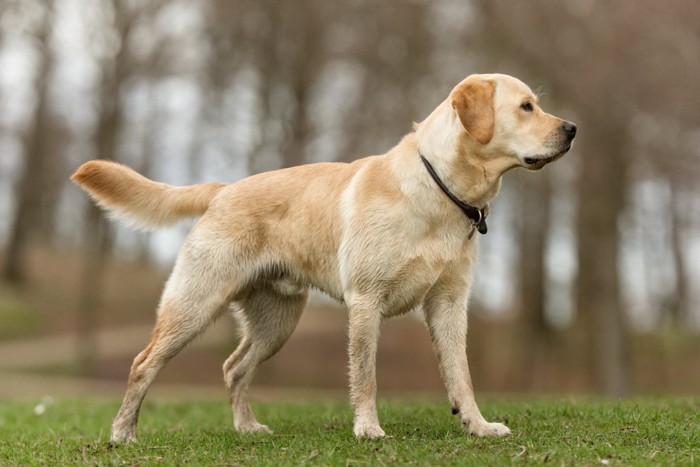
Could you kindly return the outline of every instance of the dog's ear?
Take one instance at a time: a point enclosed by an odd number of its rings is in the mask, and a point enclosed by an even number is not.
[[[456,111],[464,128],[474,140],[483,145],[489,143],[493,136],[495,120],[495,114],[493,98],[495,91],[495,82],[491,80],[479,79],[470,80],[459,86],[453,93],[452,106]]]

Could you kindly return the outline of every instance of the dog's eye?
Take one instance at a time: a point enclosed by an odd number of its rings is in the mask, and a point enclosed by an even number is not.
[[[524,102],[526,103],[521,104],[520,108],[525,111],[528,112],[532,112],[534,109],[532,103],[528,102]]]

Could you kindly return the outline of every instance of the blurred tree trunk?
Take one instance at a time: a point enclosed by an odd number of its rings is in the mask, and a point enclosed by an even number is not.
[[[294,3],[268,0],[260,3],[263,12],[272,24],[252,48],[249,55],[258,72],[260,80],[259,88],[261,104],[261,125],[264,129],[258,149],[266,147],[279,154],[279,165],[273,168],[296,166],[305,162],[305,152],[312,130],[308,117],[312,87],[324,61],[323,39],[326,32],[322,16],[323,4],[312,0]],[[272,141],[267,130],[270,126],[270,121],[277,121],[283,129],[282,139],[277,148],[268,147]],[[249,167],[253,173],[261,170],[256,163],[257,149],[249,154]]]
[[[110,227],[101,210],[93,203],[88,203],[83,236],[83,266],[80,297],[77,311],[78,355],[79,368],[84,375],[93,373],[99,350],[95,337],[100,321],[101,309],[100,298],[103,294],[105,269],[112,242]],[[118,0],[111,0],[114,11],[114,28],[119,38],[118,47],[112,59],[103,63],[99,100],[100,109],[95,136],[95,144],[98,157],[118,161],[117,145],[123,122],[121,91],[128,72],[128,60],[127,47],[133,19],[128,14],[123,3]]]
[[[284,119],[285,137],[281,150],[281,167],[288,167],[304,164],[306,157],[306,147],[311,137],[313,129],[309,117],[313,87],[325,60],[324,37],[327,32],[322,14],[323,4],[315,1],[306,1],[304,9],[290,3],[287,11],[282,13],[288,23],[285,40],[288,53],[284,53],[284,43],[277,44],[278,50],[277,56],[287,60],[280,74],[278,84],[288,87],[292,100],[290,108],[285,112],[279,112]]]
[[[598,118],[582,121],[581,128],[593,135],[588,139],[596,142],[596,148],[585,148],[589,151],[595,150],[599,153],[586,158],[582,165],[578,189],[579,208],[578,223],[578,240],[577,319],[586,327],[589,341],[586,347],[587,370],[595,388],[610,396],[621,396],[630,393],[629,362],[627,334],[619,292],[618,259],[618,219],[624,206],[625,186],[625,171],[623,153],[623,131],[613,126],[602,126]]]
[[[389,149],[397,140],[412,129],[407,120],[396,116],[405,116],[419,121],[428,114],[418,112],[437,105],[437,99],[444,99],[442,92],[430,92],[430,98],[437,98],[432,104],[421,99],[426,97],[419,92],[424,78],[433,84],[441,81],[440,73],[433,69],[432,41],[435,36],[425,18],[429,16],[430,2],[404,2],[400,0],[382,2],[364,1],[345,3],[341,11],[347,25],[365,24],[368,17],[373,19],[368,27],[354,29],[356,47],[352,52],[353,58],[363,64],[364,69],[360,77],[362,88],[357,100],[346,112],[342,127],[343,137],[338,143],[338,160],[351,161],[369,154],[377,154]],[[383,27],[376,27],[380,23]]]
[[[32,239],[39,231],[44,219],[51,216],[51,210],[44,210],[45,200],[58,198],[55,193],[48,193],[49,181],[53,174],[62,172],[56,170],[57,159],[50,156],[51,118],[48,99],[49,91],[54,65],[54,57],[50,44],[54,12],[53,1],[45,0],[42,22],[37,31],[36,38],[39,50],[39,58],[35,82],[36,103],[33,116],[24,138],[25,163],[16,190],[17,201],[14,219],[11,224],[5,264],[2,273],[3,279],[20,284],[26,280],[26,253]]]
[[[517,339],[513,361],[515,370],[513,374],[517,377],[516,387],[538,390],[544,389],[542,379],[547,373],[547,357],[552,338],[551,329],[547,322],[545,311],[546,305],[546,242],[550,219],[550,201],[551,189],[549,172],[523,175],[519,196],[521,202],[519,208],[519,230],[518,234],[520,251],[519,260],[519,293],[520,301],[518,322],[516,326]]]
[[[683,244],[683,233],[687,227],[686,216],[681,211],[683,206],[680,199],[679,192],[679,188],[675,185],[673,180],[669,180],[669,185],[671,192],[671,204],[670,213],[671,217],[670,234],[672,256],[675,273],[675,289],[671,295],[671,299],[668,305],[669,317],[673,325],[682,329],[684,325],[689,324],[690,282],[686,260],[687,260]]]
[[[146,106],[148,106],[146,121],[144,123],[147,127],[143,133],[140,143],[141,160],[137,172],[148,178],[153,178],[153,174],[155,158],[158,151],[158,141],[160,134],[159,129],[163,127],[164,119],[163,113],[159,108],[153,87],[152,85],[149,89]],[[150,241],[152,234],[148,231],[137,233],[137,256],[139,263],[143,266],[149,265],[151,260],[150,249]],[[190,146],[194,149],[196,136],[193,136],[193,141]],[[191,160],[191,154],[195,151],[189,151]],[[196,179],[196,172],[193,173]]]
[[[577,320],[586,334],[581,365],[590,387],[610,395],[626,394],[630,388],[629,348],[623,310],[619,295],[618,246],[618,218],[624,207],[627,178],[623,150],[629,138],[627,127],[628,106],[644,75],[631,72],[636,68],[646,69],[642,61],[627,48],[610,47],[625,36],[632,42],[644,38],[645,28],[632,14],[643,11],[621,3],[591,3],[587,9],[579,11],[567,5],[553,5],[543,0],[530,2],[489,1],[484,0],[477,3],[481,12],[489,19],[486,34],[491,40],[487,46],[500,58],[507,49],[511,60],[518,61],[522,68],[549,82],[546,88],[576,110],[580,131],[574,149],[582,159],[579,173],[577,222],[578,274],[576,285]],[[558,41],[565,29],[577,39],[571,43]],[[552,60],[553,44],[559,44],[566,53],[560,53],[556,61]],[[533,32],[524,42],[520,33],[523,29]],[[601,118],[601,108],[608,110],[607,118]],[[582,63],[590,73],[580,74]],[[621,96],[611,103],[607,95]],[[621,60],[626,60],[626,68],[619,67]]]

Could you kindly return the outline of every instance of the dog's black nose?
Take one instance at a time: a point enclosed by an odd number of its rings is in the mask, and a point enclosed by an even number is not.
[[[577,127],[574,123],[570,122],[565,122],[565,123],[561,125],[561,128],[564,133],[570,138],[568,139],[572,139],[576,136]]]

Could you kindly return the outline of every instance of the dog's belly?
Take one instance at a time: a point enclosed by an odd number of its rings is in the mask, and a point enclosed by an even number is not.
[[[287,276],[283,278],[280,287],[293,289],[293,287],[284,285],[293,283],[306,288],[311,287],[321,291],[336,300],[343,302],[343,291],[338,270],[338,261],[333,251],[327,251],[318,245],[316,248],[311,247],[307,249],[290,248],[281,256],[285,258],[288,272]]]
[[[293,295],[301,293],[308,287],[317,289],[341,302],[345,301],[347,292],[352,291],[370,297],[377,305],[383,315],[389,317],[406,313],[419,306],[426,294],[442,274],[446,264],[444,260],[430,261],[422,256],[403,257],[398,255],[393,257],[394,261],[379,264],[375,264],[372,257],[365,257],[351,274],[352,280],[344,285],[341,282],[341,274],[335,257],[322,258],[315,257],[315,261],[302,260],[298,257],[288,259],[285,266],[272,268],[278,271],[286,271],[280,275],[266,277],[280,294]]]
[[[304,284],[289,277],[283,277],[277,279],[271,280],[270,283],[273,289],[277,292],[282,295],[288,296],[301,295],[308,289]]]

